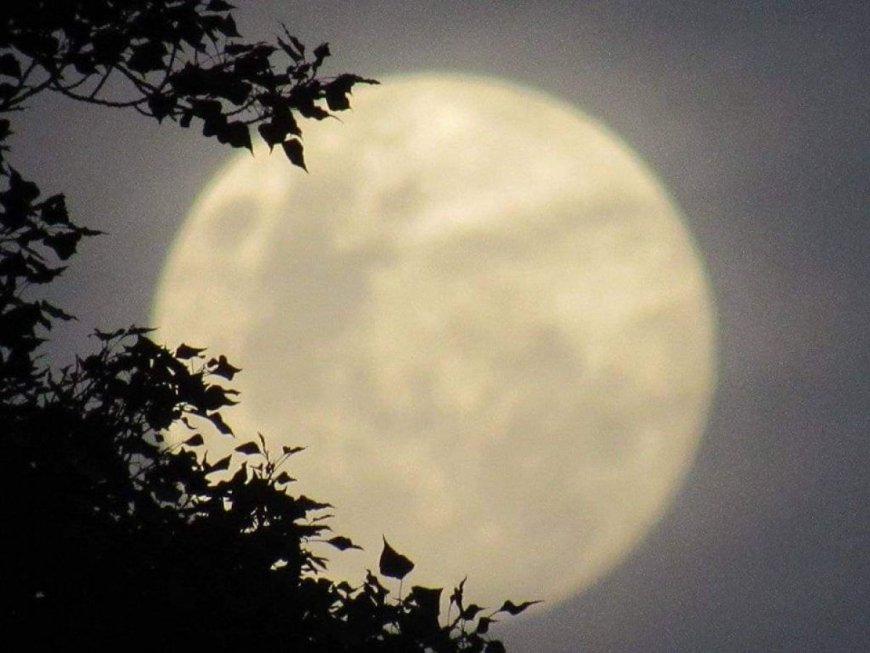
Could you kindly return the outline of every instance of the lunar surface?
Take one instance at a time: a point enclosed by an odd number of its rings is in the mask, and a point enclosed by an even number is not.
[[[307,174],[291,166],[280,151],[238,154],[220,171],[198,198],[173,245],[155,296],[152,320],[164,342],[207,346],[245,370],[236,378],[242,403],[223,414],[240,439],[216,438],[210,445],[218,453],[263,433],[272,446],[305,445],[308,450],[292,459],[288,473],[299,479],[292,489],[335,505],[332,527],[365,547],[365,552],[328,550],[331,577],[358,582],[377,565],[382,535],[418,565],[405,583],[452,587],[467,575],[466,595],[482,605],[497,606],[505,599],[544,599],[551,605],[585,588],[619,563],[662,516],[690,465],[705,423],[715,375],[712,306],[701,262],[677,211],[654,176],[615,135],[570,106],[528,89],[483,78],[447,75],[415,75],[382,80],[381,86],[356,90],[351,113],[306,127]]]

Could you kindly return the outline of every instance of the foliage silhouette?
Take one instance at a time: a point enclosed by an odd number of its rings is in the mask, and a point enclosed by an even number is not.
[[[441,589],[413,586],[406,596],[394,597],[372,571],[358,587],[325,577],[327,561],[310,550],[312,542],[329,543],[337,552],[357,547],[348,537],[330,534],[326,504],[287,491],[294,480],[284,468],[301,447],[283,447],[279,456],[267,450],[263,436],[240,442],[231,455],[211,462],[204,443],[209,436],[235,437],[223,415],[238,395],[228,384],[240,370],[222,357],[182,343],[174,352],[150,340],[148,329],[137,327],[94,333],[98,350],[59,370],[45,364],[38,351],[54,325],[73,318],[57,306],[33,296],[35,288],[55,281],[83,238],[99,233],[71,222],[62,193],[46,196],[8,162],[9,117],[0,120],[0,435],[3,447],[1,483],[4,547],[0,565],[0,624],[8,641],[26,641],[34,651],[78,643],[101,649],[113,646],[246,650],[268,646],[289,651],[504,651],[501,643],[488,637],[488,628],[498,613],[517,614],[532,604],[507,602],[494,612],[464,603],[464,580],[450,594],[446,616],[441,615]],[[6,3],[0,13],[0,113],[10,117],[39,93],[54,91],[78,101],[134,111],[186,127],[201,122],[202,133],[232,147],[251,149],[251,126],[271,147],[280,144],[292,164],[305,168],[299,118],[320,120],[347,108],[354,84],[374,82],[352,74],[323,78],[319,69],[331,52],[325,43],[311,53],[285,29],[275,44],[241,42],[228,4],[220,0],[65,0],[26,0]],[[382,576],[403,580],[415,565],[384,542],[379,569]],[[187,436],[171,447],[165,439],[168,428],[187,429]],[[276,72],[275,54],[285,57],[284,72]]]

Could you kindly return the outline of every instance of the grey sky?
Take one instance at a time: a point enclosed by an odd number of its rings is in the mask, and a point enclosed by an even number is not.
[[[708,266],[720,315],[720,388],[697,462],[670,512],[632,557],[591,590],[541,617],[518,622],[508,633],[515,651],[860,651],[870,639],[869,482],[870,362],[868,280],[870,276],[870,163],[869,4],[832,0],[828,2],[344,2],[256,3],[257,13],[242,9],[241,32],[269,36],[283,19],[304,42],[330,41],[334,55],[330,72],[349,70],[373,76],[418,70],[451,70],[497,76],[548,92],[581,108],[620,134],[658,174],[681,207]],[[84,346],[87,331],[146,321],[153,285],[173,234],[195,195],[230,152],[190,132],[153,125],[136,116],[40,100],[18,125],[12,162],[49,192],[64,190],[79,221],[112,233],[88,245],[53,295],[80,318],[53,349],[59,357]]]

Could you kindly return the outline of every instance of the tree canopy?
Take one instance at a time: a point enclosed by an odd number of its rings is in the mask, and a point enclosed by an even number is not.
[[[149,329],[137,327],[95,332],[96,351],[59,370],[42,359],[40,348],[56,325],[73,317],[39,297],[39,288],[58,279],[82,239],[99,233],[71,221],[63,194],[45,194],[12,165],[9,143],[16,114],[43,93],[55,92],[77,101],[129,110],[191,128],[232,147],[252,149],[252,128],[271,147],[280,146],[292,164],[305,168],[300,122],[323,119],[349,108],[354,85],[376,82],[350,73],[326,78],[320,69],[331,53],[325,42],[310,51],[284,27],[274,43],[244,41],[237,32],[231,6],[221,0],[15,0],[0,9],[0,281],[0,409],[2,521],[5,547],[0,566],[3,629],[7,640],[27,641],[35,651],[72,643],[101,647],[131,645],[249,650],[266,646],[292,651],[504,651],[487,631],[500,614],[516,615],[531,604],[507,602],[488,611],[464,599],[464,580],[445,597],[442,589],[411,585],[402,595],[387,588],[411,575],[414,564],[384,540],[376,572],[369,571],[357,586],[327,578],[327,560],[313,553],[310,544],[323,541],[339,552],[357,545],[328,528],[329,504],[293,492],[288,467],[299,448],[268,451],[263,436],[233,434],[226,411],[239,399],[231,383],[239,370],[224,357],[182,344],[171,350],[149,339]],[[238,438],[233,455],[211,461],[205,440],[216,435]],[[178,444],[167,444],[169,427],[188,431]]]

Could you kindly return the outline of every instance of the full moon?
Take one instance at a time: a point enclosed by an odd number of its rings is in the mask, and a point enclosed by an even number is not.
[[[333,529],[362,545],[365,551],[317,550],[330,556],[329,577],[361,583],[367,568],[376,569],[383,535],[417,565],[405,583],[451,588],[467,575],[466,597],[495,607],[506,599],[560,601],[587,587],[617,565],[663,515],[689,467],[703,430],[716,374],[712,301],[699,255],[673,203],[653,174],[617,136],[569,105],[530,89],[486,78],[441,73],[385,78],[379,86],[355,90],[352,112],[306,127],[305,146],[309,174],[291,166],[279,150],[233,157],[198,197],[173,245],[155,295],[152,318],[162,342],[206,346],[244,369],[236,379],[242,403],[223,414],[240,440],[223,437],[210,443],[215,456],[262,433],[275,450],[283,444],[308,446],[288,463],[296,491],[334,505]]]

